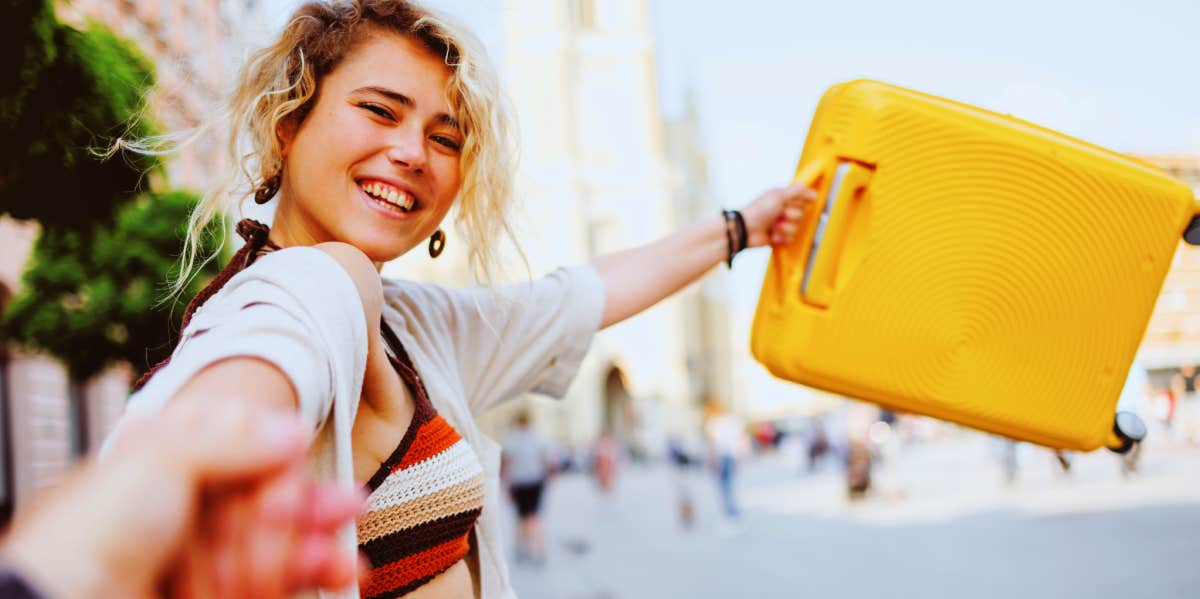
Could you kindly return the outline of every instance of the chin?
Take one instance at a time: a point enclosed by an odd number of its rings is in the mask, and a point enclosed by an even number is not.
[[[377,231],[372,234],[360,235],[350,235],[347,242],[359,249],[374,263],[384,263],[396,259],[408,251],[412,246],[396,236],[394,233],[389,235]]]

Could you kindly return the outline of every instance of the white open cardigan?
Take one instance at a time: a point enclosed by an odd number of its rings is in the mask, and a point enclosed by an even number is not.
[[[426,386],[435,408],[460,432],[481,459],[485,474],[485,502],[476,531],[481,596],[486,599],[514,598],[499,536],[499,445],[479,430],[472,417],[501,402],[528,392],[562,398],[575,375],[600,324],[604,305],[604,284],[591,265],[558,270],[541,279],[503,287],[498,292],[483,288],[458,289],[383,279],[384,317],[398,336]],[[301,417],[317,431],[312,452],[314,474],[353,485],[350,433],[361,391],[368,347],[365,320],[354,282],[333,258],[311,247],[291,247],[268,253],[232,278],[194,314],[168,364],[128,401],[127,415],[158,410],[198,371],[221,359],[243,355],[265,359],[281,369],[296,389]],[[344,531],[345,542],[357,546],[352,525]]]

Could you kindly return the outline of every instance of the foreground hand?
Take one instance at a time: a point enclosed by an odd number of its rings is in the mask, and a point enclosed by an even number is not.
[[[357,493],[312,483],[301,466],[294,467],[260,484],[212,490],[204,495],[197,533],[188,539],[178,563],[172,568],[167,582],[168,596],[174,598],[220,597],[230,599],[284,598],[304,589],[344,587],[354,579],[357,567],[356,552],[344,550],[337,534],[349,518],[359,513],[363,499]]]
[[[747,247],[757,247],[769,244],[774,245],[785,245],[794,241],[806,210],[816,198],[816,192],[802,184],[795,184],[790,186],[769,190],[745,206],[741,211],[747,227]]]
[[[197,557],[214,563],[221,554],[196,550],[204,522],[229,506],[261,501],[261,495],[281,484],[295,489],[297,468],[303,468],[310,431],[293,415],[250,406],[228,405],[214,412],[193,404],[127,423],[106,459],[86,463],[45,496],[36,498],[27,512],[18,513],[3,547],[3,558],[49,597],[158,597],[166,582],[169,591],[186,591],[170,584]],[[284,498],[279,513],[295,515],[284,524],[270,520],[256,519],[250,528],[257,531],[286,529],[302,540],[314,534],[327,550],[319,563],[304,563],[303,551],[283,552],[289,572],[282,583],[266,582],[268,589],[281,587],[291,591],[314,587],[318,572],[338,571],[336,564],[355,561],[355,555],[342,556],[329,531],[350,522],[358,510],[357,491],[312,486],[313,490],[335,497],[319,516],[309,511],[307,492]],[[350,568],[327,587],[353,582],[354,569]],[[202,582],[189,590],[214,589],[211,579],[191,578]],[[278,568],[268,568],[265,575],[279,577]]]

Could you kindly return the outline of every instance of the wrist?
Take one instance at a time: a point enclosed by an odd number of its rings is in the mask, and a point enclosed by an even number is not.
[[[22,535],[12,535],[0,551],[0,568],[14,572],[30,587],[36,591],[36,596],[48,599],[76,597],[111,597],[124,596],[97,564],[90,563],[86,555],[63,555],[69,552],[74,553],[71,545],[51,547],[52,542],[26,538]]]

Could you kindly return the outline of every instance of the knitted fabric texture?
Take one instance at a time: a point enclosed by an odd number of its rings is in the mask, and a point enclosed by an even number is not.
[[[380,467],[368,482],[370,493],[365,514],[358,525],[359,546],[371,563],[370,577],[360,593],[366,598],[399,597],[423,585],[467,556],[470,550],[469,536],[483,508],[483,470],[480,461],[466,441],[433,407],[408,356],[387,323],[382,322],[381,331],[393,355],[387,356],[414,398],[415,410],[412,422],[393,454]]]

